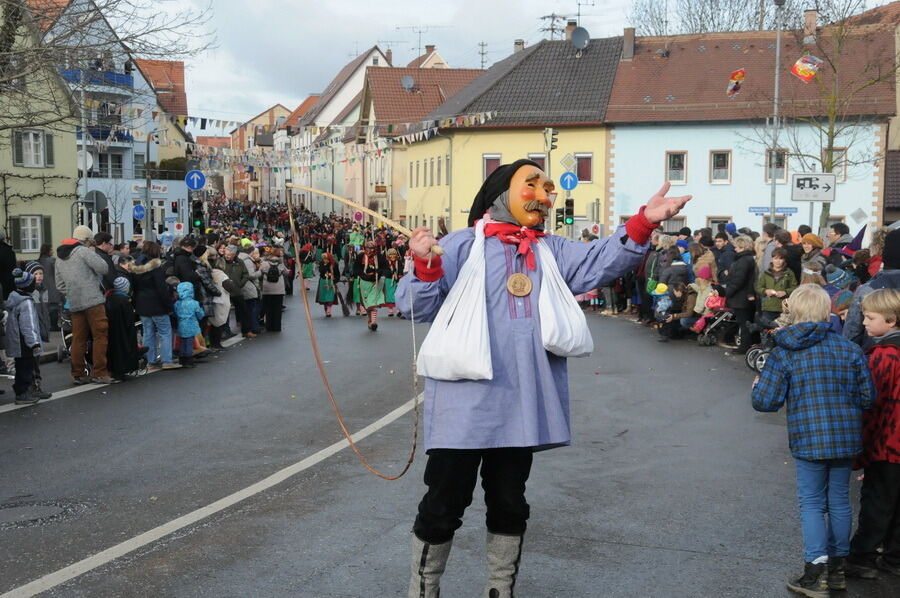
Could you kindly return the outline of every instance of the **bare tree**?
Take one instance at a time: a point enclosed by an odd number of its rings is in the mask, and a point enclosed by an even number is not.
[[[206,28],[211,12],[210,5],[201,10],[186,9],[176,0],[72,0],[68,3],[57,0],[0,0],[0,130],[16,127],[59,127],[71,130],[71,125],[59,124],[78,115],[80,89],[99,83],[108,87],[130,87],[130,75],[136,71],[134,58],[180,60],[194,56],[212,46],[214,39]],[[66,86],[59,86],[60,77],[65,78]]]
[[[762,28],[771,29],[775,28],[776,11],[772,0],[745,0],[741,2],[734,0],[633,0],[632,7],[628,17],[629,23],[636,28],[638,34],[657,36],[683,34],[749,30]],[[783,9],[784,22],[791,26],[795,26],[802,22],[802,13],[805,8],[816,7],[804,0],[787,0]]]

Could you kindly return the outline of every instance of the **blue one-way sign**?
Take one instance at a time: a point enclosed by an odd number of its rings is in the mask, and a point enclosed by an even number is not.
[[[574,189],[578,183],[578,179],[576,174],[572,172],[566,172],[561,175],[560,180],[560,184],[563,189],[568,191]]]
[[[201,172],[197,170],[191,170],[186,174],[185,179],[187,186],[190,190],[200,190],[205,187],[206,179],[205,175]]]

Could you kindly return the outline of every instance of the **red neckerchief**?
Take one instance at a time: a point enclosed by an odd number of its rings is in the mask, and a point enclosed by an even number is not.
[[[509,223],[497,222],[486,222],[484,230],[485,237],[496,236],[501,242],[518,245],[518,253],[525,256],[526,265],[531,271],[536,269],[535,259],[531,244],[537,242],[539,237],[545,236],[545,232]]]

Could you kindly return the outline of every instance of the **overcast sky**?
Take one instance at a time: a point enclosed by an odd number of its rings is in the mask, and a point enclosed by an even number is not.
[[[422,45],[433,44],[452,68],[480,68],[479,42],[486,42],[488,66],[512,53],[513,41],[521,37],[529,46],[550,35],[540,30],[550,23],[539,18],[550,13],[574,16],[578,8],[576,0],[442,0],[390,0],[386,2],[362,0],[214,0],[210,27],[215,30],[218,48],[187,63],[186,82],[190,116],[245,121],[278,102],[293,110],[308,94],[321,92],[347,62],[373,45],[392,48],[395,66],[402,66],[417,56],[418,35],[413,29],[426,29],[421,36]],[[582,24],[594,38],[621,35],[632,0],[593,0],[581,0]],[[868,0],[869,7],[882,4],[890,0]],[[194,131],[195,134],[220,134],[216,131]],[[203,0],[188,0],[199,5]]]

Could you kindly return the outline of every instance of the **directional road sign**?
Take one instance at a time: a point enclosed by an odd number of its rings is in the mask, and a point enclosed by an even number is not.
[[[566,172],[561,175],[560,180],[560,184],[563,189],[568,191],[572,190],[576,187],[578,183],[578,179],[576,174],[572,172]]]
[[[146,214],[146,211],[143,205],[135,205],[133,208],[133,218],[136,220],[143,220]]]
[[[173,224],[177,222],[178,220],[178,216],[167,216],[164,221],[168,224]]]
[[[197,170],[191,170],[186,174],[185,179],[187,186],[190,190],[200,190],[204,188],[206,183],[206,178],[204,174]]]
[[[835,202],[836,175],[832,173],[795,173],[792,175],[791,196],[791,201],[802,201]]]

